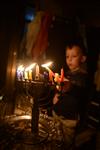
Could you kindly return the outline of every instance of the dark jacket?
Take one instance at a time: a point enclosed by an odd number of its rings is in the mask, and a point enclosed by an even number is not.
[[[83,115],[84,110],[85,112],[86,105],[88,101],[87,94],[88,96],[89,85],[89,81],[88,74],[85,72],[78,70],[79,71],[70,72],[70,71],[66,73],[66,78],[69,79],[69,80],[71,84],[70,90],[69,90],[65,92],[60,94],[59,99],[59,101],[55,104],[53,108],[56,113],[57,114],[65,117],[66,118],[70,119],[74,119],[78,114]]]

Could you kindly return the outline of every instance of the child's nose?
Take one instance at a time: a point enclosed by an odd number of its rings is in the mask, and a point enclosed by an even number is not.
[[[72,60],[72,58],[69,58],[69,62],[73,61]]]

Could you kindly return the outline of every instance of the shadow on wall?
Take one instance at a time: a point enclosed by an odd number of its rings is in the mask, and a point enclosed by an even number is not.
[[[94,75],[96,71],[97,67],[97,64],[98,56],[100,52],[100,28],[93,27],[89,27],[87,28],[86,29],[86,33],[88,48],[88,57],[87,61],[88,59],[87,65],[88,63],[88,69],[90,76],[91,81],[94,81]]]

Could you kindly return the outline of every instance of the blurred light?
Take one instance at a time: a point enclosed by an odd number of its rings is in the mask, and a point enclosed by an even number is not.
[[[0,96],[0,100],[4,99],[3,98],[3,96]]]
[[[17,71],[24,71],[24,69],[23,65],[20,65],[17,69]]]
[[[46,63],[41,65],[41,66],[46,68],[50,66],[52,66],[50,65],[54,62],[50,62]]]
[[[32,117],[29,115],[24,115],[20,116],[6,116],[6,121],[9,120],[9,121],[13,121],[26,120],[30,120]]]
[[[29,71],[29,70],[33,69],[36,64],[37,63],[34,63],[32,64],[25,69],[25,71]]]
[[[30,21],[34,20],[35,16],[35,9],[31,7],[28,7],[27,9],[26,7],[25,18],[26,21]]]

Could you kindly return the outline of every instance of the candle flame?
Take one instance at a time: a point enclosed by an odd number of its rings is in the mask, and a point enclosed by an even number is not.
[[[32,64],[25,69],[25,71],[29,71],[29,70],[33,69],[36,64],[37,63],[34,63]]]
[[[45,67],[49,67],[52,63],[53,62],[50,62],[46,63],[41,65],[41,66],[47,68]]]
[[[23,65],[20,65],[17,69],[17,71],[24,71],[24,69]]]

